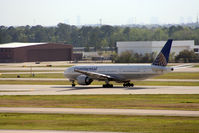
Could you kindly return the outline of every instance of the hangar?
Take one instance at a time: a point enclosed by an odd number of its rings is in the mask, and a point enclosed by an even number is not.
[[[119,55],[123,52],[128,51],[132,51],[134,53],[143,54],[155,52],[153,53],[159,53],[159,52],[164,44],[167,42],[165,41],[120,41],[116,43],[117,49],[117,51]],[[198,55],[199,51],[199,46],[194,45],[194,40],[180,40],[178,41],[173,41],[172,46],[171,53],[175,53],[175,55],[180,54],[178,53],[186,49],[189,50],[194,50]]]
[[[27,62],[46,61],[68,61],[72,60],[72,51],[73,47],[74,46],[65,44],[57,43],[21,43],[16,42],[12,43],[2,44],[0,46],[0,62],[4,63],[19,62]]]

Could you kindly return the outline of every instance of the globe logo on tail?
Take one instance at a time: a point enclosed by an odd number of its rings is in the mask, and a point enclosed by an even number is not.
[[[173,40],[171,39],[169,39],[164,46],[158,55],[155,60],[152,64],[152,65],[161,66],[166,66],[169,60],[169,56],[172,43]]]
[[[166,66],[167,64],[167,62],[165,56],[161,53],[163,52],[160,52],[156,59],[153,63],[153,65],[162,66]]]

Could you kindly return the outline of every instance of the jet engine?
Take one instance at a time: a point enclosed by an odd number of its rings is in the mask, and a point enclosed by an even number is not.
[[[87,85],[92,84],[90,83],[94,80],[90,78],[85,75],[81,75],[77,77],[77,81],[79,85]]]

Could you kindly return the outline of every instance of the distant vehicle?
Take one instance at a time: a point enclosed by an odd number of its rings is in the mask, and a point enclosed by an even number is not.
[[[108,82],[113,81],[120,83],[123,83],[124,88],[125,87],[132,87],[135,85],[129,81],[133,80],[141,80],[159,75],[173,71],[175,69],[172,67],[167,67],[167,64],[169,60],[169,56],[172,43],[172,39],[169,39],[164,46],[152,64],[113,64],[85,65],[79,65],[71,67],[65,70],[64,75],[67,78],[72,82],[72,86],[75,87],[75,82],[76,80],[79,85],[87,85],[91,84],[93,80],[105,81],[105,84],[102,86],[105,88],[111,88],[114,86]]]
[[[40,62],[38,61],[36,61],[35,64],[40,64]]]

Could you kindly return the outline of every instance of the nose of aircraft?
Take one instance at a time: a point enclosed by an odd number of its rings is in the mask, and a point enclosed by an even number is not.
[[[70,73],[71,69],[72,68],[68,68],[64,71],[64,75],[66,78],[69,73]]]

